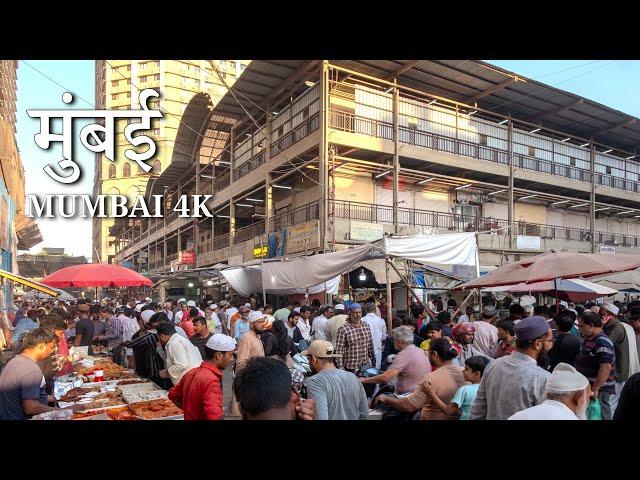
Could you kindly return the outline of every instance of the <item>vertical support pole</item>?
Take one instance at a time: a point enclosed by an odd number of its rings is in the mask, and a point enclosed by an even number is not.
[[[321,192],[320,213],[320,232],[322,252],[326,251],[326,244],[328,224],[328,210],[327,206],[328,194],[328,151],[329,147],[328,142],[329,114],[329,63],[325,59],[322,64],[320,83],[320,126],[319,167],[319,180]]]
[[[595,253],[596,250],[595,227],[595,167],[596,155],[595,146],[592,139],[589,146],[590,150],[590,171],[591,181],[590,204],[590,222],[591,244],[591,253]]]
[[[266,176],[265,189],[265,233],[269,234],[273,228],[275,232],[275,225],[271,225],[271,217],[273,209],[273,198],[272,175],[269,171]]]
[[[393,119],[394,152],[393,159],[393,215],[394,231],[397,235],[399,231],[399,211],[398,207],[399,171],[400,167],[399,160],[399,123],[398,119],[399,107],[399,91],[396,83],[396,79],[394,78],[393,97],[392,113]]]
[[[386,303],[387,309],[387,316],[386,320],[387,326],[387,331],[389,335],[391,335],[392,329],[392,288],[390,280],[390,268],[389,264],[390,260],[388,257],[385,257],[386,287],[386,291],[387,299]]]
[[[200,255],[197,254],[200,235],[199,236],[200,230],[198,219],[193,218],[193,249],[196,254],[196,263],[195,267],[198,268],[200,265]],[[201,174],[200,155],[198,152],[196,155],[196,170],[195,195],[201,195]]]
[[[509,245],[509,249],[513,249],[514,239],[514,166],[513,143],[513,123],[510,116],[507,125],[508,125],[508,148],[509,168],[508,191],[508,203]]]
[[[235,208],[234,197],[230,197],[230,217],[229,222],[230,220],[229,233],[229,244],[230,248],[234,243],[235,227],[236,222],[235,215]]]

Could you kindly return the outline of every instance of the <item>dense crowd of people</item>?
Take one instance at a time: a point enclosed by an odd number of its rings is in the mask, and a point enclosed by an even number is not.
[[[480,308],[458,307],[454,299],[432,296],[426,305],[412,304],[407,315],[393,313],[388,332],[385,306],[371,297],[363,305],[351,302],[303,305],[291,300],[280,309],[235,297],[219,303],[181,299],[157,303],[148,298],[93,302],[26,301],[17,306],[9,327],[3,329],[4,341],[0,375],[0,419],[22,419],[57,408],[52,393],[55,378],[73,372],[71,352],[86,346],[88,355],[109,354],[115,362],[168,390],[168,398],[183,409],[185,420],[219,420],[229,416],[247,419],[309,419],[349,420],[368,419],[374,409],[385,420],[420,420],[617,419],[640,418],[640,302],[533,305],[506,301],[488,302]],[[233,375],[231,402],[224,406],[223,376]]]

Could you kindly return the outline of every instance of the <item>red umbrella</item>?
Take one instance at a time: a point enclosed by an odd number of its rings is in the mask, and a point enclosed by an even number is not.
[[[567,252],[550,252],[533,257],[500,267],[484,276],[461,285],[454,289],[482,288],[521,283],[531,283],[563,278],[588,277],[635,269],[640,267],[640,255],[626,254],[591,254]]]
[[[142,275],[130,269],[116,265],[110,264],[82,264],[64,268],[56,271],[44,278],[41,282],[47,285],[60,288],[77,287],[128,287],[153,286],[153,282]]]

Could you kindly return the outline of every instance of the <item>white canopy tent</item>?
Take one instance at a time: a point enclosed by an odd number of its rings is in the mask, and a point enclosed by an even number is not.
[[[357,246],[344,251],[282,259],[267,259],[221,270],[221,272],[232,288],[242,295],[247,295],[258,292],[287,294],[296,293],[337,293],[339,277],[361,262],[374,259],[399,257],[423,263],[431,263],[447,265],[458,264],[479,267],[476,238],[474,232],[437,235],[420,235],[396,237],[386,237],[380,241]]]

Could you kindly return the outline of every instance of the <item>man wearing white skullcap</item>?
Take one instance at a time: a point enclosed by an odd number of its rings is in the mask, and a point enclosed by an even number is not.
[[[260,311],[254,311],[248,314],[249,330],[238,340],[238,349],[236,363],[236,371],[240,370],[248,360],[254,357],[264,357],[265,355],[263,343],[260,338],[260,334],[265,324],[265,317]],[[234,395],[232,400],[231,411],[231,416],[240,416],[240,412]],[[240,310],[248,308],[243,306]]]
[[[236,345],[236,340],[224,334],[216,333],[209,338],[204,347],[205,354],[201,365],[188,371],[174,387],[169,392],[168,397],[177,407],[184,409],[184,420],[220,420],[224,419],[222,383],[223,372],[231,362]]]
[[[547,398],[543,403],[523,410],[512,415],[508,420],[587,420],[586,413],[591,391],[588,379],[572,366],[566,363],[559,363],[550,376],[547,385]]]
[[[617,407],[618,400],[625,383],[630,375],[630,352],[629,339],[624,326],[618,318],[619,308],[612,303],[605,303],[600,310],[603,326],[603,331],[614,345],[615,351],[615,363],[614,367],[615,389],[615,395],[611,397],[611,414],[613,415]]]

